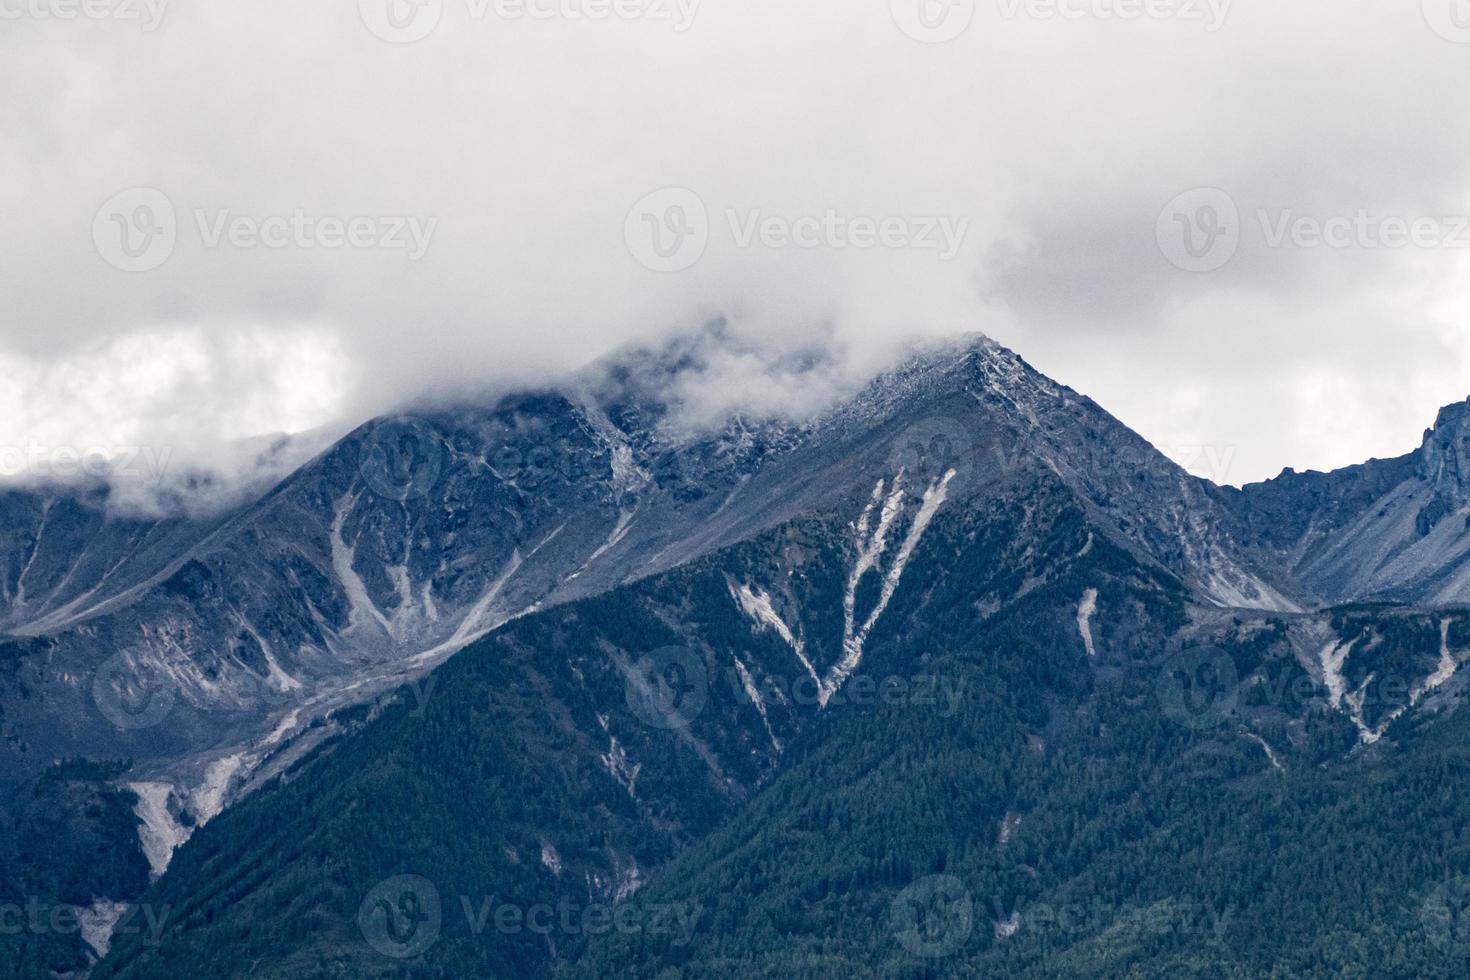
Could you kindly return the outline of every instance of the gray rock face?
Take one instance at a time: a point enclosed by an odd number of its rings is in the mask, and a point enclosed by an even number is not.
[[[1304,590],[1322,602],[1391,601],[1432,606],[1452,606],[1470,602],[1470,432],[1469,402],[1443,408],[1419,451],[1397,459],[1373,461],[1331,473],[1290,473],[1231,495],[1233,505],[1254,538]]]

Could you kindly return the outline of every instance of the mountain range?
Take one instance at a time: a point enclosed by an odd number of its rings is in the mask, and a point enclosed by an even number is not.
[[[1232,489],[1191,476],[1096,404],[983,336],[923,347],[820,416],[798,420],[736,416],[712,428],[683,425],[668,382],[722,341],[718,332],[616,356],[546,389],[371,421],[263,494],[209,516],[139,517],[116,511],[105,485],[10,488],[0,493],[0,841],[0,977],[568,977],[1301,976],[1462,975],[1470,951],[1463,663],[1470,658],[1470,402],[1445,408],[1414,453]]]

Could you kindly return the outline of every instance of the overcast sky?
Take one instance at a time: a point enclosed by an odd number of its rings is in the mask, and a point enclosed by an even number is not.
[[[1410,451],[1441,405],[1470,396],[1470,148],[1470,3],[1459,1],[1236,0],[339,0],[294,4],[215,0],[0,0],[0,447],[165,447],[186,459],[221,441],[359,420],[423,391],[523,382],[721,316],[759,343],[831,337],[859,375],[913,336],[981,330],[1018,350],[1042,370],[1086,393],[1199,474],[1232,484]]]

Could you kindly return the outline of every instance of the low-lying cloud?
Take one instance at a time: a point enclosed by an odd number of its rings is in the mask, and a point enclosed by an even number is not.
[[[7,299],[0,323],[0,471],[38,447],[52,470],[93,449],[168,448],[173,472],[214,474],[207,487],[240,483],[259,457],[257,437],[338,429],[412,399],[526,383],[571,370],[627,343],[648,343],[723,317],[740,340],[714,380],[680,396],[696,415],[739,409],[744,399],[794,412],[810,409],[916,337],[979,329],[1016,348],[1040,368],[1089,394],[1176,457],[1214,460],[1205,475],[1231,483],[1410,450],[1438,406],[1470,394],[1465,251],[1441,242],[1320,247],[1272,229],[1370,212],[1376,227],[1470,214],[1469,45],[1441,0],[1414,5],[956,1],[672,3],[359,0],[325,5],[185,4],[104,4],[69,17],[61,0],[4,5],[0,77],[10,97],[0,109],[0,260]],[[786,366],[785,354],[820,349],[834,361],[829,391]]]

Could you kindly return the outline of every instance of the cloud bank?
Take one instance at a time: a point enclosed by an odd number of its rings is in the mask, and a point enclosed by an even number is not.
[[[1450,16],[1453,0],[1374,6],[1307,0],[1289,5],[1203,0],[874,0],[704,0],[362,0],[321,5],[106,3],[68,19],[65,0],[12,0],[1,8],[0,259],[7,301],[0,313],[0,441],[12,461],[32,447],[150,447],[233,477],[219,447],[256,437],[347,425],[409,400],[530,382],[722,317],[750,344],[781,350],[830,341],[849,376],[877,366],[914,337],[983,330],[1099,402],[1204,476],[1233,483],[1409,451],[1438,406],[1470,394],[1468,235],[1455,237],[1457,216],[1470,215],[1470,37]],[[759,358],[732,358],[727,389],[802,405]],[[1399,245],[1391,223],[1429,222],[1425,235]]]

